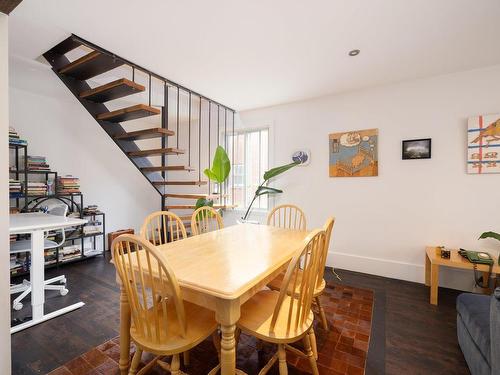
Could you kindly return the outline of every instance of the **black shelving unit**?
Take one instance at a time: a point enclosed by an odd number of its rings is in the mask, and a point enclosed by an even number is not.
[[[43,207],[45,202],[51,200],[58,200],[67,205],[70,213],[75,214],[79,218],[83,218],[90,217],[94,222],[97,217],[101,217],[102,232],[96,233],[83,234],[82,226],[77,228],[72,232],[66,233],[66,242],[61,246],[54,249],[56,258],[55,262],[45,265],[46,269],[77,262],[100,255],[104,255],[106,250],[105,245],[105,214],[102,212],[98,212],[88,215],[84,214],[84,202],[82,193],[75,193],[61,194],[57,193],[57,172],[51,171],[33,170],[29,170],[27,165],[28,153],[27,145],[9,144],[9,148],[14,150],[15,168],[8,171],[18,180],[23,177],[23,185],[22,194],[9,198],[15,202],[15,206],[11,203],[11,208],[16,207],[19,212],[30,212],[37,211]],[[31,174],[45,176],[45,181],[48,181],[50,175],[54,175],[54,194],[40,195],[28,195],[27,183]],[[80,256],[66,260],[60,260],[60,250],[69,243],[73,245],[78,241],[80,242]],[[90,255],[85,255],[85,239],[91,239],[95,248],[99,237],[102,237],[102,252],[98,253],[95,252]],[[22,272],[10,273],[12,277],[24,276],[29,274],[29,253],[27,253],[25,270]],[[20,156],[24,156],[24,162],[20,163]]]

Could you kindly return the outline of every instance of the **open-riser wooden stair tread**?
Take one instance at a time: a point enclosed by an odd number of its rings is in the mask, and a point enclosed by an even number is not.
[[[171,166],[163,166],[143,167],[139,168],[145,173],[157,172],[170,171],[194,171],[195,169],[191,167],[187,166],[179,165],[175,165]]]
[[[164,208],[167,210],[192,210],[196,209],[196,205],[166,205]],[[234,208],[237,206],[235,205],[213,205],[213,208],[216,209],[223,209]]]
[[[81,46],[83,44],[82,43],[74,38],[70,37],[69,37],[64,40],[51,49],[52,52],[61,55],[63,55]]]
[[[144,157],[158,155],[175,155],[184,154],[185,151],[176,148],[172,148],[168,147],[169,148],[161,148],[155,149],[143,150],[128,152],[127,155],[131,157]]]
[[[87,90],[79,94],[80,98],[86,99],[97,103],[101,103],[131,95],[137,93],[145,91],[145,87],[144,86],[124,78],[122,78],[106,84],[101,86],[96,87],[90,90]]]
[[[175,135],[174,131],[163,128],[152,128],[130,132],[125,133],[114,136],[114,139],[119,140],[128,140],[132,141],[148,139]]]
[[[207,183],[207,181],[153,181],[152,183],[157,186],[170,185],[184,185],[197,186],[206,185]]]
[[[101,74],[118,67],[124,64],[121,60],[115,59],[109,55],[94,51],[70,63],[59,70],[59,73],[70,76],[79,80],[86,80]]]
[[[203,194],[177,193],[168,193],[163,195],[165,198],[169,198],[190,199],[211,199],[215,200],[220,198],[220,195],[214,194]]]
[[[160,109],[143,104],[139,104],[132,106],[128,107],[119,109],[114,111],[102,113],[96,116],[97,120],[106,121],[114,123],[122,122],[150,116],[157,115],[161,113]]]

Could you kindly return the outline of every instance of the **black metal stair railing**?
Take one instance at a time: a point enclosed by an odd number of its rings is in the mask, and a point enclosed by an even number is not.
[[[210,166],[212,135],[212,106],[217,106],[217,131],[216,144],[220,146],[220,112],[222,107],[224,114],[224,147],[227,149],[228,134],[234,134],[235,118],[235,111],[228,107],[136,64],[77,36],[73,34],[43,55],[51,65],[55,73],[132,162],[162,196],[162,207],[165,207],[166,185],[159,182],[168,180],[167,168],[168,160],[166,152],[169,146],[168,135],[174,135],[169,130],[169,119],[170,115],[169,98],[169,88],[176,89],[176,108],[175,121],[176,149],[180,149],[180,93],[187,94],[188,100],[188,109],[187,154],[188,164],[184,170],[191,170],[192,152],[192,134],[191,130],[193,111],[195,104],[193,97],[198,98],[198,181],[201,181],[202,157],[202,144],[203,102],[207,103],[208,120],[207,139],[208,158],[207,165]],[[160,172],[155,171],[151,162],[147,157],[140,157],[130,156],[130,152],[141,151],[134,139],[130,139],[125,130],[119,122],[120,118],[116,116],[117,121],[112,121],[113,114],[103,115],[110,112],[103,102],[89,100],[80,96],[82,92],[92,90],[86,80],[122,65],[130,66],[132,71],[132,82],[123,79],[116,83],[118,87],[125,80],[125,88],[118,88],[112,99],[144,91],[144,86],[136,84],[136,70],[146,74],[148,78],[148,107],[143,107],[136,109],[137,118],[155,114],[152,107],[152,78],[161,81],[163,85],[163,103],[161,107],[161,127],[165,130],[160,134],[162,151]],[[71,63],[65,54],[81,46],[85,46],[94,51],[81,59],[86,59],[87,65],[79,66]],[[231,204],[234,204],[234,170],[231,175]],[[232,113],[232,132],[228,133],[227,112]],[[229,185],[227,181],[219,190],[222,198],[222,192],[226,198]],[[227,150],[234,165],[234,152],[235,142],[232,138],[231,146],[232,150]],[[133,114],[123,114],[121,118],[133,117]],[[212,192],[210,181],[208,187],[208,193]],[[224,205],[228,201],[224,197]]]

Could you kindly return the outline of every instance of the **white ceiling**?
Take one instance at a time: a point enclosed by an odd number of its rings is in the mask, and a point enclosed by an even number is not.
[[[500,0],[323,0],[311,1],[289,0],[185,0],[181,1],[167,0],[24,0],[10,16],[10,47],[14,65],[17,58],[32,60],[72,33],[77,35],[168,78],[238,110],[249,109],[359,89],[365,87],[500,64],[500,49],[497,44],[500,33]],[[347,52],[356,48],[362,50],[358,57],[348,57]]]

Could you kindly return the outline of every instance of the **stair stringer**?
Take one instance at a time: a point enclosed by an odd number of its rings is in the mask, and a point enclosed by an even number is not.
[[[49,51],[43,55],[52,67],[54,72],[92,117],[111,138],[114,142],[140,172],[150,183],[159,194],[163,195],[164,191],[164,187],[158,187],[152,182],[164,180],[161,174],[156,172],[152,173],[145,173],[140,169],[143,167],[153,167],[152,163],[145,157],[130,158],[126,152],[137,151],[141,150],[134,141],[122,140],[114,140],[114,136],[126,133],[125,129],[118,123],[109,122],[96,119],[96,115],[110,111],[105,104],[92,102],[79,97],[79,93],[86,90],[90,90],[91,88],[86,81],[81,81],[59,73],[60,68],[70,63],[70,61],[64,55],[60,55],[51,51]],[[162,116],[165,109],[162,106]]]

